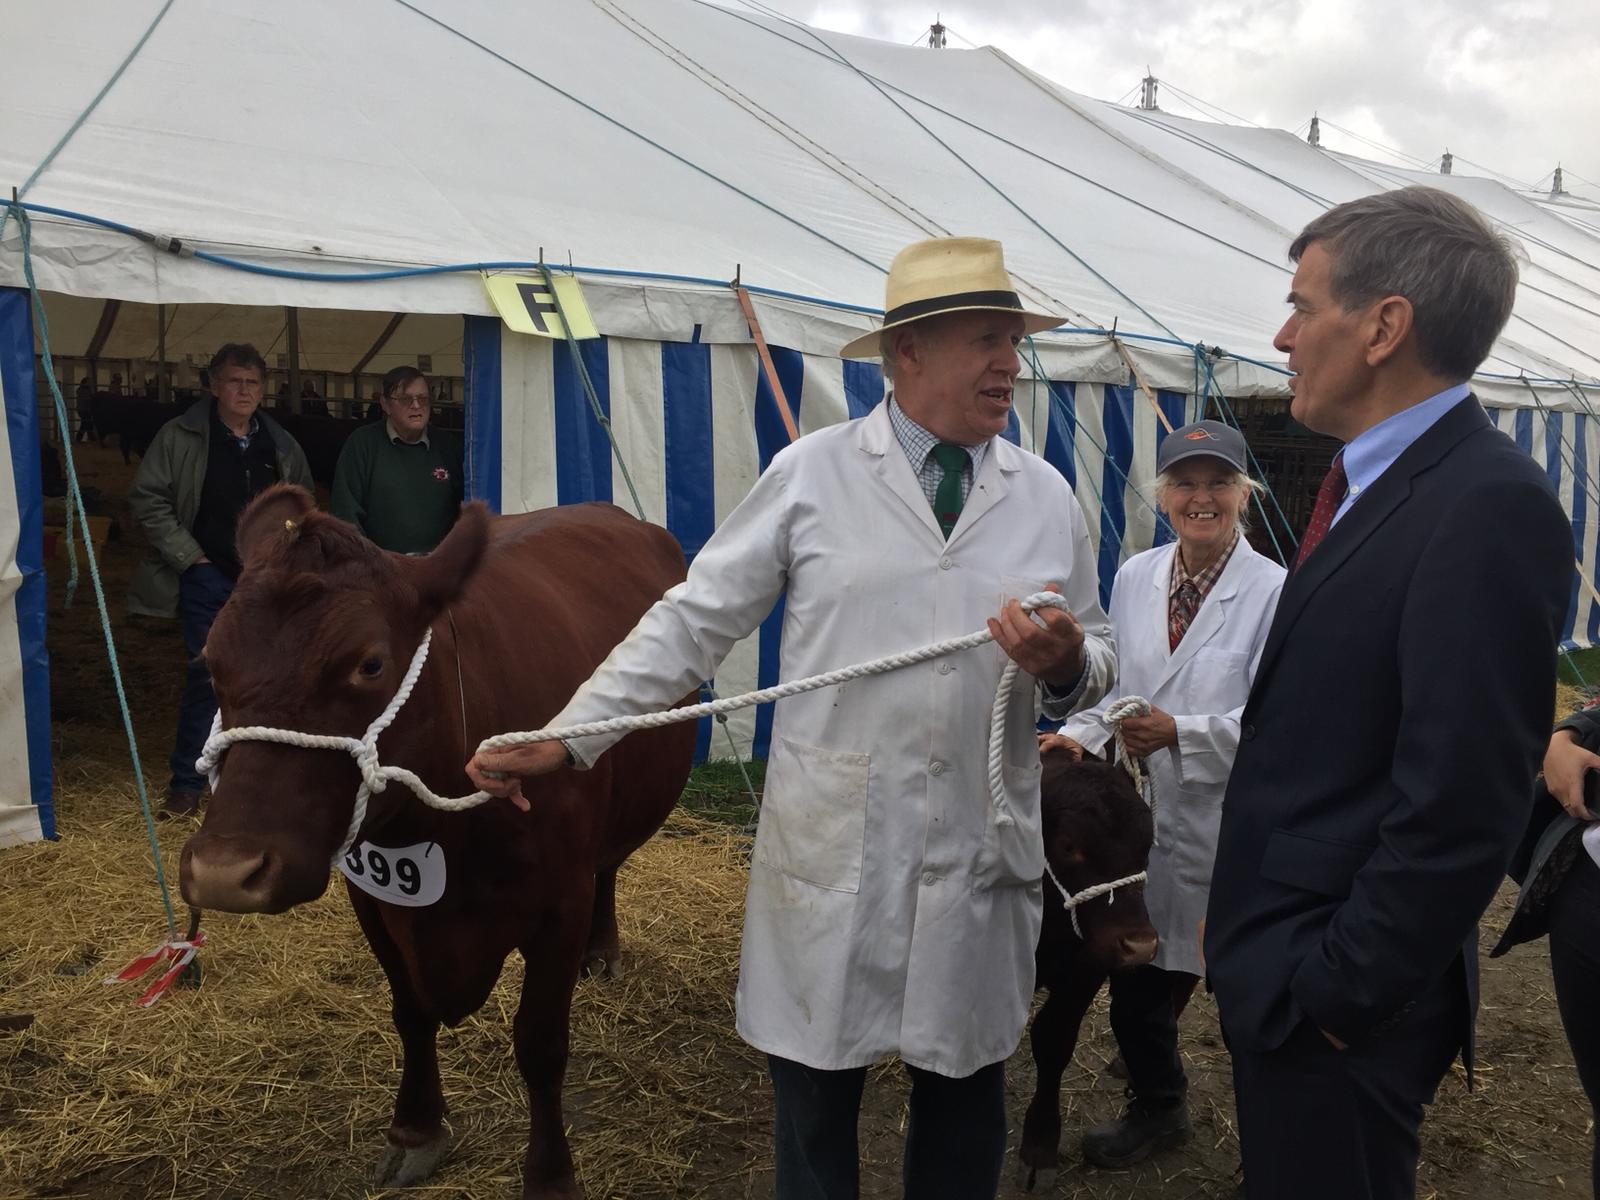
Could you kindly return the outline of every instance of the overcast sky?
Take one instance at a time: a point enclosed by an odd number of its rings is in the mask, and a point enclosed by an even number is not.
[[[1546,186],[1558,161],[1569,172],[1568,188],[1600,201],[1600,0],[1139,0],[917,0],[759,0],[774,9],[822,28],[908,44],[923,39],[937,12],[948,28],[951,48],[990,44],[1073,90],[1113,102],[1137,87],[1147,64],[1162,83],[1161,108],[1179,115],[1200,116],[1175,89],[1258,124],[1301,131],[1315,110],[1322,118],[1324,146],[1380,159],[1387,157],[1329,124],[1393,148],[1423,163],[1435,164],[1445,149],[1521,182]]]

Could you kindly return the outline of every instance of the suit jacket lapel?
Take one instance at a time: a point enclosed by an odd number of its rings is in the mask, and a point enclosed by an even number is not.
[[[1465,437],[1492,424],[1474,396],[1469,395],[1432,425],[1393,462],[1335,524],[1299,570],[1293,570],[1284,585],[1257,674],[1258,681],[1264,679],[1293,626],[1313,594],[1345,564],[1369,538],[1409,498],[1414,477],[1432,467]]]
[[[862,420],[858,442],[860,450],[877,458],[876,474],[885,487],[910,509],[919,521],[942,546],[945,539],[915,472],[894,433],[888,414],[887,398]]]

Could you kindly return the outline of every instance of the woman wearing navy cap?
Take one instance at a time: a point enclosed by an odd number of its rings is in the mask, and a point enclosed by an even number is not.
[[[1258,485],[1247,473],[1245,440],[1235,428],[1202,420],[1171,431],[1158,448],[1155,497],[1178,539],[1135,556],[1122,565],[1113,584],[1110,611],[1119,649],[1118,677],[1107,698],[1141,695],[1152,703],[1150,715],[1124,719],[1121,729],[1128,752],[1145,758],[1157,789],[1156,838],[1149,862],[1145,901],[1161,941],[1154,962],[1111,976],[1111,1021],[1128,1074],[1130,1099],[1121,1117],[1088,1130],[1082,1147],[1086,1160],[1104,1167],[1122,1167],[1187,1141],[1192,1133],[1186,1098],[1187,1081],[1177,1051],[1177,1019],[1203,971],[1197,929],[1205,914],[1223,797],[1237,748],[1242,713],[1286,571],[1252,549],[1243,535],[1247,499]],[[1060,730],[1070,747],[1097,754],[1109,745],[1113,733],[1103,703],[1072,718]]]

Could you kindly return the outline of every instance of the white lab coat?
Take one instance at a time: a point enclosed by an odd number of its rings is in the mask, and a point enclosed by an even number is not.
[[[1156,840],[1149,859],[1146,905],[1160,940],[1154,964],[1165,969],[1204,975],[1197,929],[1205,914],[1224,794],[1238,746],[1240,721],[1286,573],[1242,539],[1174,652],[1168,650],[1169,591],[1177,544],[1158,547],[1130,558],[1119,570],[1112,590],[1111,617],[1118,644],[1118,676],[1105,701],[1071,718],[1060,730],[1093,752],[1101,752],[1112,736],[1103,714],[1107,702],[1137,694],[1174,717],[1179,742],[1152,755],[1148,763],[1157,789]]]
[[[853,1068],[897,1054],[913,1065],[958,1078],[1010,1055],[1020,1040],[1033,990],[1033,959],[1042,913],[1036,690],[1025,686],[1014,691],[1005,738],[1007,797],[1016,825],[997,826],[985,781],[988,719],[1005,655],[992,643],[940,660],[778,701],[748,893],[737,1003],[738,1032],[756,1048],[821,1069]],[[958,523],[947,543],[881,405],[862,419],[812,433],[782,452],[696,557],[688,578],[654,607],[551,724],[556,725],[664,707],[710,676],[734,642],[754,630],[786,588],[780,678],[795,679],[977,630],[1002,604],[1056,582],[1085,629],[1087,668],[1071,709],[1101,698],[1115,673],[1115,646],[1097,595],[1095,560],[1071,487],[1052,466],[998,438],[991,442]],[[577,757],[590,762],[610,741],[594,737],[573,744]]]

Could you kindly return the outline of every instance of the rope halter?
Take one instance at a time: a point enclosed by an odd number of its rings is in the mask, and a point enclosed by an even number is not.
[[[1143,759],[1128,752],[1122,736],[1121,723],[1127,717],[1148,715],[1152,710],[1151,704],[1143,697],[1131,695],[1107,704],[1104,719],[1112,726],[1118,764],[1125,770],[1149,807],[1153,821],[1156,807],[1156,793],[1154,775],[1145,768]],[[1114,904],[1116,890],[1122,887],[1146,883],[1148,872],[1142,871],[1111,881],[1092,885],[1076,893],[1069,892],[1056,876],[1047,859],[1045,869],[1049,878],[1061,895],[1076,935],[1083,939],[1077,913],[1078,907],[1103,895],[1109,896],[1108,904]]]
[[[1068,892],[1056,875],[1046,859],[1045,872],[1062,897],[1063,903],[1069,915],[1074,933],[1083,941],[1083,936],[1077,913],[1078,907],[1103,895],[1109,896],[1108,905],[1114,904],[1116,889],[1146,883],[1147,873],[1142,871],[1112,881],[1095,884],[1074,893]]]
[[[350,753],[362,775],[346,837],[332,858],[335,864],[354,843],[365,819],[370,795],[384,791],[391,780],[404,784],[427,806],[450,812],[466,811],[496,798],[480,790],[461,797],[442,797],[431,791],[415,773],[400,767],[381,765],[376,742],[409,698],[427,660],[432,636],[431,628],[424,634],[395,696],[359,739],[345,736],[309,734],[266,726],[222,728],[220,707],[197,765],[216,791],[220,759],[229,746],[242,741],[257,741]],[[513,746],[653,728],[720,714],[916,664],[988,643],[994,639],[987,629],[765,689],[690,706],[563,727],[502,734],[483,740],[478,747],[479,753]],[[991,718],[988,758],[990,796],[997,826],[1010,827],[1016,823],[1005,798],[1002,771],[1005,717],[1019,667],[1010,659],[997,686]],[[1020,602],[1026,612],[1048,607],[1068,610],[1067,600],[1055,592],[1039,592]]]
[[[347,833],[331,860],[336,864],[354,842],[365,819],[370,795],[383,792],[392,778],[406,784],[430,806],[449,810],[473,806],[434,795],[415,774],[403,768],[380,765],[377,738],[391,724],[411,694],[427,660],[431,644],[432,628],[425,631],[394,697],[359,739],[344,736],[311,734],[265,726],[240,726],[223,730],[220,706],[214,717],[212,727],[195,768],[207,776],[213,794],[218,786],[221,757],[232,744],[244,741],[272,742],[308,749],[326,749],[350,753],[362,775]]]

